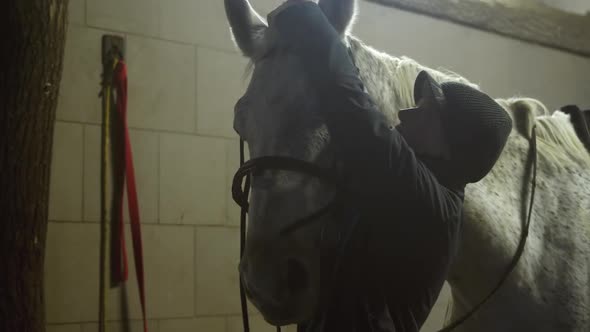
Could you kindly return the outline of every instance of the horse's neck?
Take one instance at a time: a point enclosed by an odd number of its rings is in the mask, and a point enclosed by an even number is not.
[[[399,122],[397,115],[397,110],[411,107],[413,103],[413,85],[410,81],[414,80],[418,73],[408,73],[406,78],[401,78],[398,70],[403,59],[394,57],[384,53],[379,52],[365,45],[359,40],[351,36],[348,41],[351,49],[355,64],[357,65],[362,80],[368,93],[376,104],[379,110],[384,113],[391,122],[395,125]]]
[[[492,170],[482,181],[467,186],[465,196],[461,247],[447,280],[452,287],[453,301],[453,319],[460,317],[470,310],[487,296],[496,286],[503,276],[517,250],[523,223],[527,216],[529,199],[532,164],[528,154],[530,142],[514,133],[510,137],[500,158]],[[496,307],[498,311],[510,309],[506,306],[503,310],[501,304],[508,302],[517,305],[521,294],[516,293],[520,282],[532,283],[532,279],[523,276],[536,268],[528,265],[529,260],[524,259],[519,262],[517,275],[522,276],[520,280],[512,275],[505,283],[500,292],[496,293],[485,308]],[[470,327],[478,329],[481,322],[473,319],[459,330],[469,331]],[[528,251],[523,255],[528,257],[532,253]],[[529,304],[521,303],[524,307]]]

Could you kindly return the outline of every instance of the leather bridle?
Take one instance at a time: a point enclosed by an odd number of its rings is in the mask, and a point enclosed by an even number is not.
[[[250,190],[252,174],[266,170],[281,170],[294,171],[310,175],[333,185],[337,188],[342,189],[341,183],[336,173],[316,165],[312,163],[293,158],[280,156],[266,156],[251,159],[245,163],[244,152],[244,141],[240,138],[240,166],[234,177],[232,187],[232,198],[241,207],[240,234],[240,260],[242,258],[246,241],[246,218],[249,207],[248,199]],[[437,332],[450,332],[469,318],[498,291],[515,267],[523,253],[528,235],[534,202],[537,172],[537,156],[536,129],[533,125],[531,142],[532,162],[532,174],[531,193],[527,218],[524,223],[518,247],[512,260],[506,269],[501,279],[487,296],[466,314],[451,324]],[[280,231],[280,235],[285,235],[312,223],[336,208],[337,197],[319,210],[306,217],[296,220]],[[247,302],[242,278],[240,276],[240,295],[244,332],[249,332],[249,325],[247,309]],[[355,224],[349,229],[348,239],[354,230]],[[277,332],[281,331],[280,326],[276,326]]]
[[[232,185],[232,199],[241,207],[240,228],[240,259],[242,259],[245,246],[246,236],[246,218],[249,208],[249,204],[248,200],[251,184],[251,175],[267,170],[273,170],[294,171],[315,177],[333,186],[337,189],[340,188],[340,182],[335,171],[326,169],[309,162],[289,157],[279,156],[265,156],[251,159],[245,163],[244,150],[244,141],[240,139],[240,167],[234,177]],[[329,203],[315,212],[305,217],[296,220],[289,224],[278,233],[283,236],[287,235],[312,223],[334,210],[338,201],[338,194]],[[247,304],[243,282],[240,276],[240,298],[241,302],[244,331],[249,332],[249,324],[247,310]],[[277,332],[281,331],[280,326],[277,326]]]
[[[247,212],[249,208],[248,198],[251,182],[251,175],[266,170],[274,170],[293,171],[305,174],[319,179],[337,188],[340,182],[335,173],[316,165],[312,163],[289,157],[277,156],[265,156],[257,158],[244,162],[244,142],[240,140],[240,167],[234,177],[232,188],[232,196],[235,202],[241,207],[243,212]],[[335,206],[336,198],[329,203],[310,215],[294,221],[284,228],[280,230],[280,235],[286,235],[309,224],[328,213]]]

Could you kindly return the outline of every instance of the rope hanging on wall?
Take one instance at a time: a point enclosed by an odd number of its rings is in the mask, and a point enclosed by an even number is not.
[[[100,284],[99,295],[99,332],[106,332],[107,276],[107,253],[111,252],[110,268],[112,285],[121,285],[128,280],[128,262],[124,234],[123,201],[124,189],[126,184],[136,274],[141,306],[144,332],[148,332],[145,301],[145,286],[143,260],[143,250],[139,209],[131,143],[127,121],[127,68],[121,51],[117,52],[112,44],[114,39],[104,36],[103,41],[103,49],[105,45],[112,47],[104,57],[103,88],[101,95],[103,99],[103,145],[101,151],[102,155],[101,222]],[[108,193],[112,188],[113,200],[109,202]],[[109,250],[109,238],[112,238],[113,249]],[[115,222],[112,230],[109,219]],[[109,213],[110,202],[114,213]],[[110,146],[115,142],[120,146]],[[113,182],[109,186],[109,177]]]

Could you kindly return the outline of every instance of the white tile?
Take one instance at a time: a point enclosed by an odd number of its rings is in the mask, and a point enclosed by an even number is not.
[[[81,221],[82,215],[82,162],[83,146],[82,142],[83,136],[83,126],[79,124],[75,124],[65,123],[57,121],[55,124],[51,171],[49,205],[49,220],[72,221]]]
[[[161,134],[160,151],[160,165],[161,169],[160,186],[160,223],[189,224],[221,224],[225,222],[226,192],[225,174],[226,160],[225,140],[220,139],[171,134]]]
[[[156,223],[158,218],[158,165],[159,161],[158,146],[158,133],[139,130],[130,130],[130,137],[132,149],[141,223]],[[101,174],[102,128],[98,126],[87,125],[85,130],[84,169],[84,221],[98,222],[100,218],[101,186]],[[123,202],[123,214],[125,222],[129,220],[127,193],[127,187],[125,187]],[[109,178],[111,188],[113,181]],[[113,172],[113,168],[109,168],[109,172]],[[118,143],[112,142],[113,146]]]
[[[107,29],[134,33],[152,36],[157,36],[159,29],[160,6],[163,1],[153,0],[87,0],[87,21],[88,25]]]
[[[192,228],[184,226],[168,226],[144,225],[141,230],[142,234],[145,285],[146,307],[147,317],[151,319],[173,317],[192,317],[194,313],[194,234]],[[122,298],[126,298],[127,306],[127,315],[132,319],[141,319],[141,310],[138,287],[136,276],[131,234],[128,227],[125,231],[128,257],[129,261],[129,279],[125,285],[125,289],[119,288],[112,290],[109,295],[107,319],[112,320],[118,320],[124,317],[125,307],[122,303]]]
[[[223,1],[181,0],[169,0],[162,5],[161,20],[161,35],[163,38],[196,44],[204,46],[236,52],[237,50],[233,43],[228,22],[225,13]]]
[[[96,320],[98,311],[99,241],[99,225],[93,224],[59,223],[50,222],[48,226],[45,259],[45,291],[47,323],[70,323]]]
[[[223,48],[223,49],[232,50],[233,46],[223,10],[223,1],[179,0],[169,0],[161,7],[161,35],[163,38],[191,43],[198,43],[204,45]]]
[[[250,330],[258,332],[275,332],[276,328],[268,323],[259,315],[251,315],[249,318]],[[241,315],[234,317],[228,317],[228,328],[227,332],[239,332],[243,331],[243,324]],[[282,332],[296,332],[296,326],[292,325],[280,327]]]
[[[102,199],[101,186],[102,179],[101,176],[103,150],[102,143],[102,126],[86,125],[84,132],[84,200],[83,204],[84,210],[84,221],[98,222],[101,218],[101,203]],[[106,198],[107,202],[111,202],[112,198],[111,190],[108,190]],[[108,182],[110,187],[113,182],[110,175],[107,175]],[[112,170],[109,166],[108,171],[112,175]],[[108,206],[109,212],[113,206]],[[110,211],[107,215],[110,220]]]
[[[165,332],[226,332],[226,323],[224,318],[212,317],[202,317],[204,318],[180,319],[164,319],[159,322],[160,327],[160,331]]]
[[[101,57],[101,37],[107,32],[75,25],[69,25],[64,54],[64,62],[57,109],[56,119],[90,123],[102,123],[101,100],[99,96],[102,70]]]
[[[239,55],[202,48],[198,48],[197,55],[197,133],[202,134],[234,138],[238,137],[233,128],[234,105],[245,91],[249,78],[245,77],[247,60]]]
[[[86,0],[69,0],[68,15],[68,22],[72,24],[82,25],[85,24],[85,18],[86,14],[85,12]]]
[[[106,330],[109,332],[143,332],[143,322],[141,321],[135,320],[130,322],[128,321],[122,321],[106,322]],[[86,323],[82,325],[81,332],[98,332],[98,323]],[[149,332],[156,332],[160,331],[159,326],[159,322],[155,321],[148,320],[148,328]]]
[[[98,312],[99,244],[99,224],[60,223],[50,222],[48,232],[45,271],[45,285],[47,320],[49,324],[60,323],[89,322],[96,321]],[[167,226],[143,225],[142,232],[146,294],[146,307],[148,318],[183,317],[192,317],[194,313],[194,230],[183,226]],[[130,231],[127,227],[125,234],[129,264],[129,280],[121,287],[111,288],[107,294],[107,311],[106,315],[108,320],[119,320],[123,317],[129,317],[136,320],[141,318],[141,315]]]
[[[81,327],[79,324],[61,324],[59,325],[47,325],[46,328],[46,332],[82,332]]]
[[[241,314],[238,271],[239,255],[239,228],[197,226],[196,231],[196,258],[195,262],[196,276],[196,316],[224,315],[236,315]],[[251,316],[261,315],[253,304],[248,300],[248,310]]]
[[[129,89],[128,116],[129,126],[181,132],[195,132],[195,50],[193,46],[134,36],[128,36],[127,42],[128,83]]]
[[[196,234],[196,259],[195,263],[196,271],[196,309],[197,315],[235,315],[241,313],[239,295],[238,269],[239,257],[239,234],[238,229],[210,227],[197,227]]]
[[[297,326],[295,325],[290,325],[285,327],[284,328],[283,326],[282,331],[289,332],[297,332]]]
[[[194,286],[195,275],[194,262],[194,255],[195,249],[193,228],[184,226],[145,226],[144,240],[146,284],[146,291],[148,315],[154,318],[179,317],[192,317],[195,311],[194,306]]]
[[[251,1],[253,7],[262,17],[266,18],[269,12],[270,12],[283,3],[283,1],[281,0],[259,0],[255,2]]]

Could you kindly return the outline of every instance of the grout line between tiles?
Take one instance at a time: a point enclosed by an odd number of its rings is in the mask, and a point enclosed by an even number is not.
[[[172,43],[180,45],[189,46],[195,46],[198,48],[203,48],[211,50],[217,52],[240,56],[240,54],[237,48],[230,50],[229,49],[201,42],[190,42],[166,38],[164,37],[151,35],[138,32],[127,31],[123,29],[107,28],[97,25],[86,23],[86,27],[91,29],[107,31],[113,33],[125,34],[129,36],[150,39],[163,42]],[[231,40],[231,36],[227,37]]]
[[[142,225],[150,227],[172,227],[195,228],[225,229],[234,230],[239,229],[239,226],[221,224],[217,225],[206,225],[184,224],[159,224],[151,222],[149,223],[142,223]],[[98,225],[101,223],[98,221],[89,221],[73,220],[69,220],[49,219],[48,222],[52,223],[61,224],[92,225]],[[124,224],[129,225],[129,223],[127,222]]]
[[[83,1],[83,8],[84,12],[83,19],[83,24],[86,28],[87,26],[87,21],[88,23],[87,14],[87,8],[88,8],[87,4],[87,0],[80,0]]]
[[[161,147],[161,134],[157,132],[157,191],[158,195],[157,193],[156,222],[157,224],[161,224],[161,189],[161,174],[162,176],[161,167],[162,150]]]
[[[236,142],[240,139],[237,137],[231,137],[219,135],[201,134],[190,132],[177,131],[166,129],[162,129],[146,128],[130,126],[129,127],[130,130],[147,132],[168,134],[188,136],[197,137],[217,139],[220,139],[228,141]],[[74,120],[56,119],[57,122],[73,124],[81,124],[91,126],[101,126],[101,123],[92,123]]]
[[[198,127],[199,123],[199,107],[198,105],[199,97],[198,93],[199,89],[198,83],[199,85],[199,72],[198,68],[199,58],[199,53],[198,48],[196,45],[194,48],[194,60],[193,58],[194,64],[194,85],[195,89],[194,94],[194,107],[193,111],[195,116],[194,125],[194,133],[197,134],[199,133]]]
[[[87,130],[86,125],[82,125],[82,165],[81,194],[81,220],[84,221],[85,219],[85,186],[86,164],[86,132]]]
[[[193,245],[193,281],[194,288],[193,292],[193,296],[195,297],[193,300],[193,314],[196,318],[197,317],[198,309],[198,296],[199,294],[197,284],[197,274],[198,270],[197,263],[197,248],[198,248],[197,244],[197,240],[198,238],[197,233],[199,229],[196,225],[193,230],[193,238],[194,236]]]

